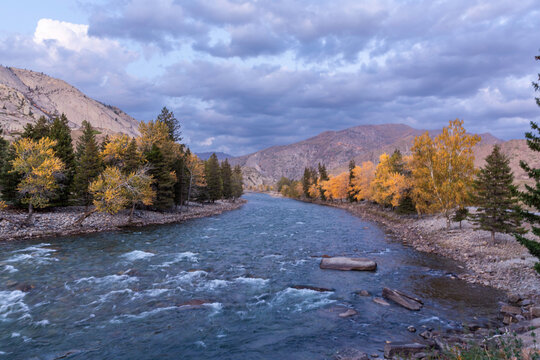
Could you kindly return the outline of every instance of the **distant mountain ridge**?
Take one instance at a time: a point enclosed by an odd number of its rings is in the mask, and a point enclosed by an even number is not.
[[[64,113],[68,118],[70,128],[76,132],[81,126],[83,120],[87,120],[99,131],[105,134],[123,133],[132,136],[138,136],[138,121],[116,107],[104,104],[90,98],[74,87],[62,80],[57,79],[41,73],[16,68],[0,66],[0,123],[7,138],[12,138],[22,131],[23,127],[29,123],[34,123],[39,117],[44,116],[50,118]]]
[[[200,159],[205,160],[205,161],[209,159],[212,154],[215,153],[219,161],[222,161],[226,159],[231,159],[235,157],[231,155],[223,152],[201,152],[196,154]]]
[[[385,152],[390,153],[397,149],[405,154],[409,154],[415,137],[423,134],[426,130],[416,129],[404,124],[383,124],[381,125],[362,125],[338,131],[326,131],[318,135],[302,141],[288,145],[274,146],[251,154],[230,159],[231,163],[241,165],[244,170],[246,185],[251,186],[275,184],[283,176],[293,179],[298,179],[302,176],[305,167],[316,167],[318,163],[324,164],[334,174],[347,170],[349,161],[353,159],[358,164],[364,161],[370,161],[377,163],[380,155]],[[516,157],[513,152],[517,148],[529,158],[535,154],[529,154],[519,142],[523,140],[517,140],[513,146],[505,146],[506,142],[488,133],[480,134],[482,139],[481,143],[475,147],[477,166],[480,166],[494,144],[500,144],[510,152],[511,157]],[[429,131],[431,136],[438,135],[442,130]],[[514,159],[514,169],[517,163]]]

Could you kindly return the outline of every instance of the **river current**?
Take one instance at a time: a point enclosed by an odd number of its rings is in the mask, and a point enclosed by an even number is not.
[[[217,216],[176,224],[89,235],[2,243],[0,255],[0,359],[104,359],[327,359],[343,349],[354,348],[370,353],[381,353],[385,340],[412,341],[419,335],[407,332],[407,327],[443,329],[459,327],[463,323],[482,321],[495,312],[502,294],[489,288],[468,284],[449,275],[461,271],[458,263],[439,257],[417,252],[389,236],[376,225],[353,216],[343,210],[257,194],[247,194],[248,203],[240,209]],[[379,264],[377,272],[345,272],[319,269],[322,254],[372,258]],[[382,306],[373,302],[371,296],[380,297],[383,286],[413,293],[425,301],[424,309],[413,313],[396,305]],[[293,288],[298,285],[330,288],[335,291],[327,292]],[[338,314],[348,308],[356,309],[358,315],[341,319]],[[357,295],[358,290],[367,290],[373,296]]]

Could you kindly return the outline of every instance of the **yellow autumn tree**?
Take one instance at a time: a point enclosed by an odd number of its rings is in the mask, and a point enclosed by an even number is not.
[[[357,201],[368,200],[372,200],[371,182],[372,182],[375,176],[375,166],[372,161],[362,162],[361,166],[356,166],[353,170],[353,178],[350,185]]]
[[[137,139],[137,142],[142,152],[148,152],[152,147],[155,143],[161,149],[173,143],[169,135],[169,127],[163,122],[159,120],[154,120],[147,122],[139,122],[139,129],[140,135]]]
[[[128,135],[122,134],[113,136],[110,140],[106,145],[102,152],[102,156],[104,163],[110,166],[118,167],[122,168],[125,166],[126,160],[128,157],[128,151],[131,139]]]
[[[188,205],[190,200],[192,187],[194,185],[200,187],[206,186],[205,176],[204,178],[205,169],[204,162],[201,160],[194,154],[188,151],[184,158],[184,163],[188,172],[190,177],[189,182],[187,201]]]
[[[448,126],[444,128],[441,134],[432,140],[427,132],[415,139],[412,149],[412,160],[411,164],[413,188],[412,196],[419,213],[429,213],[442,212],[447,221],[447,228],[450,228],[450,219],[453,209],[467,205],[475,173],[473,147],[482,139],[477,135],[467,135],[462,120],[457,119],[449,122]]]
[[[103,172],[98,179],[92,182],[89,186],[89,191],[93,196],[93,202],[98,212],[106,212],[110,214],[114,214],[125,208],[129,203],[128,199],[127,199],[123,190],[124,181],[124,177],[121,171],[117,167],[109,166]]]
[[[391,158],[386,153],[382,153],[379,159],[379,163],[376,168],[375,172],[375,176],[371,184],[372,199],[376,202],[382,205],[387,206],[397,207],[407,188],[407,182],[405,176],[397,172],[394,172],[391,162]]]
[[[56,178],[64,169],[64,165],[60,159],[55,155],[53,148],[57,142],[45,137],[37,141],[27,138],[23,138],[14,143],[15,157],[11,162],[13,167],[12,171],[22,175],[22,180],[17,187],[18,191],[22,196],[22,202],[28,204],[28,212],[29,210],[28,222],[32,218],[34,206],[37,208],[44,207],[49,203],[49,199],[54,195],[54,191],[58,186]]]
[[[330,177],[329,181],[323,182],[323,188],[325,191],[328,198],[337,200],[341,200],[346,199],[348,195],[349,177],[349,172],[343,172],[336,176]]]
[[[320,196],[320,187],[317,179],[314,183],[309,186],[309,188],[308,192],[310,196],[310,198],[314,199],[318,199]]]
[[[123,187],[123,194],[127,200],[127,202],[131,204],[131,209],[129,219],[131,223],[135,207],[140,204],[151,206],[156,195],[155,191],[152,188],[152,184],[154,180],[148,173],[148,169],[143,167],[125,176]]]

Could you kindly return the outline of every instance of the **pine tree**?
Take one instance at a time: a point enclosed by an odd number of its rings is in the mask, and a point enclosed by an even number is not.
[[[176,206],[180,205],[181,207],[187,199],[189,190],[189,181],[190,179],[189,170],[186,165],[186,154],[182,154],[182,156],[178,156],[173,163],[172,167],[176,177],[176,181],[174,185],[174,202]]]
[[[513,184],[513,174],[510,169],[508,157],[501,153],[499,145],[495,145],[491,154],[486,157],[486,165],[480,170],[474,183],[474,193],[473,200],[477,207],[477,212],[472,218],[477,230],[485,230],[490,232],[492,242],[494,241],[495,233],[511,233],[522,232],[520,210],[518,204],[517,189]]]
[[[82,126],[83,132],[77,143],[76,160],[76,167],[73,184],[73,192],[76,198],[76,200],[86,206],[89,206],[92,202],[92,197],[89,191],[89,186],[99,175],[103,168],[103,164],[100,153],[98,144],[96,140],[95,133],[96,133],[89,122],[83,121]]]
[[[145,157],[150,167],[148,174],[152,176],[154,180],[153,186],[156,196],[154,203],[154,208],[161,210],[166,210],[172,208],[174,204],[174,184],[176,180],[173,174],[169,169],[161,151],[155,143],[145,155]]]
[[[22,205],[21,200],[17,188],[19,184],[22,180],[22,176],[19,172],[14,171],[12,163],[16,156],[16,152],[14,146],[10,145],[7,149],[6,154],[2,168],[0,170],[0,185],[2,189],[2,200],[6,201],[15,206],[19,207]]]
[[[326,201],[326,196],[325,191],[322,186],[323,182],[328,181],[329,179],[325,165],[323,163],[322,166],[319,162],[318,166],[319,176],[319,184],[320,184],[319,188],[321,200]]]
[[[142,164],[142,159],[137,146],[136,139],[132,138],[126,150],[124,164],[123,168],[121,170],[126,174],[130,173],[135,172],[139,169]]]
[[[391,170],[393,172],[404,175],[405,169],[405,163],[403,159],[403,157],[400,151],[401,150],[395,149],[389,159]]]
[[[232,178],[232,191],[233,199],[239,198],[243,193],[243,178],[241,169],[240,165],[236,165],[234,168]]]
[[[175,117],[173,112],[169,111],[166,107],[163,107],[160,114],[156,120],[162,122],[166,124],[169,130],[169,139],[175,142],[178,142],[182,140],[181,135],[181,126],[179,122]]]
[[[23,127],[23,133],[20,137],[34,140],[38,140],[49,136],[51,125],[51,121],[43,116],[42,116],[33,124],[29,123]]]
[[[227,159],[225,159],[221,164],[221,173],[223,190],[222,191],[223,198],[228,199],[232,198],[233,197],[232,186],[232,170],[230,165]]]
[[[309,191],[311,184],[312,186],[312,182],[313,174],[314,170],[308,167],[305,167],[304,173],[302,179],[302,185],[304,196],[307,198],[311,198]]]
[[[215,153],[213,153],[210,157],[205,164],[205,170],[206,186],[208,197],[210,201],[214,202],[222,197],[223,184],[220,172],[219,162]]]
[[[536,211],[540,211],[540,169],[534,168],[530,166],[524,161],[520,161],[521,168],[528,174],[529,178],[534,180],[535,186],[525,185],[526,191],[521,193],[521,198],[524,204],[536,209]],[[534,132],[527,132],[525,136],[527,140],[528,147],[532,150],[538,152],[540,151],[540,127],[535,123],[531,121],[531,127]],[[540,242],[529,239],[520,234],[516,234],[516,239],[524,246],[528,249],[530,253],[540,259]],[[523,215],[531,224],[532,232],[536,237],[540,237],[540,216],[537,215],[531,212],[524,212]],[[532,84],[535,91],[540,92],[540,74],[538,74],[538,82],[533,82]],[[540,273],[540,262],[536,262],[535,267],[536,271]],[[538,106],[540,106],[540,97],[535,98],[535,99]],[[540,61],[540,56],[536,56],[535,59]]]
[[[355,175],[354,174],[354,170],[356,166],[354,159],[351,159],[349,163],[349,176],[347,194],[348,192],[347,199],[350,202],[356,202],[356,192],[353,187],[352,184],[354,183],[354,179]]]
[[[103,139],[100,145],[100,151],[104,151],[109,143],[110,143],[110,138],[108,134],[103,138]]]
[[[68,120],[64,113],[60,117],[56,117],[52,122],[49,128],[49,137],[57,143],[53,148],[55,155],[65,164],[63,176],[59,179],[56,199],[52,200],[54,205],[67,206],[75,170],[75,154],[74,154],[70,128],[68,125]]]

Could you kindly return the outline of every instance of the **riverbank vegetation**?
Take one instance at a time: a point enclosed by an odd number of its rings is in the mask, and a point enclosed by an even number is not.
[[[27,224],[32,224],[34,208],[61,207],[72,205],[84,206],[87,211],[79,220],[81,222],[95,211],[114,214],[126,208],[130,208],[130,221],[136,207],[160,211],[180,210],[192,201],[202,202],[214,202],[220,199],[236,199],[242,195],[242,173],[239,165],[233,169],[226,159],[221,164],[214,153],[206,162],[199,159],[181,140],[181,126],[174,114],[164,107],[156,120],[139,123],[139,136],[135,138],[120,134],[98,140],[100,133],[87,122],[83,122],[82,134],[74,147],[68,120],[65,114],[50,120],[42,116],[35,124],[26,125],[22,134],[11,144],[2,138],[0,128],[0,186],[1,196],[0,209],[9,206],[16,208],[26,206],[28,210]]]

